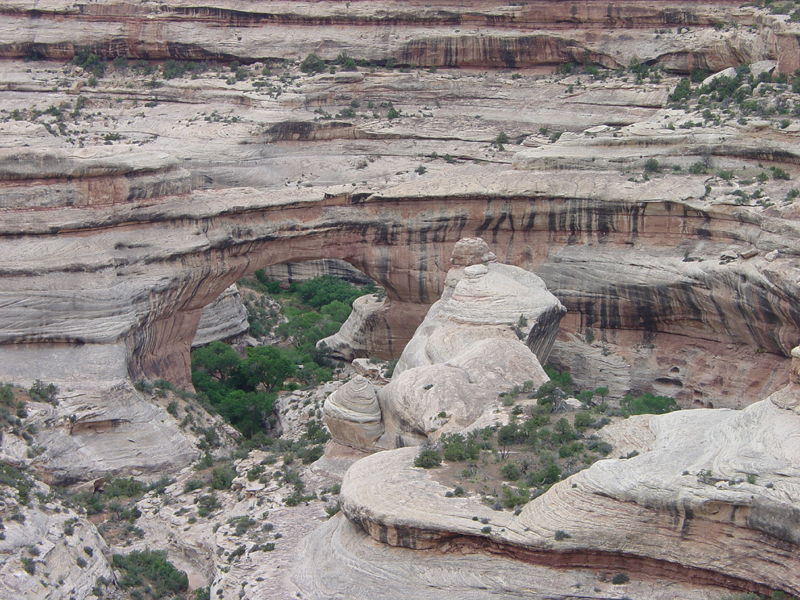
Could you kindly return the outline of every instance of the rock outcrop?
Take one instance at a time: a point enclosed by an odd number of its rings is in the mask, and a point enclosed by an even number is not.
[[[349,361],[359,358],[368,358],[375,348],[380,345],[379,338],[387,331],[385,315],[387,306],[384,298],[380,298],[373,294],[369,294],[358,298],[354,300],[351,313],[338,332],[320,341],[318,347],[324,346],[330,350],[332,356]]]
[[[416,453],[410,449],[383,452],[361,460],[346,473],[342,488],[342,509],[349,519],[382,543],[409,548],[433,548],[446,541],[464,537],[483,540],[484,547],[537,564],[609,567],[624,564],[628,570],[652,574],[663,573],[679,579],[759,592],[777,589],[796,596],[800,591],[798,564],[800,497],[798,493],[800,435],[799,384],[796,376],[789,386],[742,411],[722,410],[680,411],[666,415],[633,417],[610,428],[604,435],[623,450],[637,450],[635,457],[602,460],[561,482],[527,504],[518,515],[494,512],[474,498],[445,498],[442,487],[425,471],[411,466]],[[492,524],[484,529],[476,516]]]
[[[328,275],[351,282],[355,284],[364,285],[372,283],[371,279],[348,263],[342,260],[320,259],[294,263],[285,263],[268,266],[264,270],[267,277],[285,283],[301,282],[316,277]]]
[[[228,340],[248,332],[249,328],[247,313],[238,290],[235,285],[229,287],[215,300],[210,304],[205,306],[202,311],[196,334],[192,342],[192,348],[205,345],[218,340]]]
[[[371,449],[382,435],[384,428],[381,418],[381,411],[375,391],[371,383],[362,376],[356,376],[326,399],[323,409],[326,423],[334,440],[339,443],[361,449]]]
[[[398,374],[410,368],[446,362],[461,353],[474,342],[489,337],[517,337],[524,340],[542,365],[546,362],[557,334],[559,323],[567,311],[556,298],[547,291],[547,287],[539,277],[520,268],[498,263],[485,242],[479,238],[461,239],[455,246],[451,260],[454,266],[448,273],[441,299],[434,304],[402,353],[396,368]]]
[[[112,591],[116,576],[111,565],[110,549],[94,524],[59,500],[49,497],[50,488],[38,481],[32,487],[30,501],[20,502],[13,488],[7,487],[2,506],[3,524],[0,542],[0,593],[5,598],[36,598],[44,600],[67,600],[71,598],[89,598],[95,590],[101,594]]]
[[[366,378],[358,376],[330,397],[324,406],[326,422],[336,442],[363,450],[374,450],[422,444],[445,433],[492,425],[499,394],[528,383],[536,387],[549,380],[537,357],[544,361],[558,332],[558,325],[566,310],[538,277],[517,267],[499,264],[481,238],[463,238],[455,244],[442,298],[432,306],[398,361],[391,382],[376,393]],[[356,308],[354,314],[364,314],[364,308]]]

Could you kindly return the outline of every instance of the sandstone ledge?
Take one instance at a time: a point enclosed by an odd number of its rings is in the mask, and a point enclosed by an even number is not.
[[[431,473],[411,466],[418,449],[408,448],[375,454],[351,466],[342,484],[342,509],[346,516],[377,540],[387,544],[411,548],[428,548],[456,536],[480,537],[497,551],[536,562],[554,563],[553,553],[558,553],[558,564],[590,566],[625,563],[631,568],[679,579],[714,583],[736,589],[764,592],[773,588],[797,595],[798,549],[800,534],[797,528],[800,498],[797,446],[800,416],[765,400],[742,411],[683,411],[664,416],[630,419],[634,427],[646,419],[649,430],[641,455],[628,460],[606,459],[571,477],[527,504],[519,516],[493,511],[474,498],[445,498],[445,488],[431,478]],[[471,518],[489,518],[491,533],[482,533],[482,523]],[[557,542],[553,538],[556,530],[566,531],[571,537]],[[747,473],[758,473],[756,485],[745,481]]]

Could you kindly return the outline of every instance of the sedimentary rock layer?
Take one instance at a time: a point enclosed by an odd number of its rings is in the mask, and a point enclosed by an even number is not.
[[[350,3],[285,1],[265,6],[250,2],[230,6],[222,2],[202,4],[179,2],[167,6],[150,2],[75,6],[60,2],[36,3],[23,1],[5,7],[0,26],[7,31],[0,52],[6,57],[69,58],[82,49],[110,55],[154,59],[286,59],[316,51],[329,60],[343,50],[358,58],[430,66],[523,67],[589,60],[610,67],[628,64],[647,44],[667,66],[685,71],[697,66],[718,70],[749,57],[748,63],[770,52],[791,54],[792,46],[747,30],[715,36],[708,31],[712,25],[736,21],[743,25],[756,24],[759,14],[732,2],[678,3],[628,1],[609,5],[593,2],[556,3],[536,2],[513,6],[495,2],[405,4],[355,1]],[[686,33],[678,39],[667,36],[653,40],[652,27],[686,27]],[[292,31],[292,44],[284,44],[286,30]],[[625,36],[614,36],[614,30],[625,30]]]

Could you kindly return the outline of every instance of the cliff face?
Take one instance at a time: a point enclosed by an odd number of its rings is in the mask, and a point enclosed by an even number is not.
[[[502,260],[538,272],[572,314],[573,331],[598,330],[611,344],[623,332],[658,332],[720,345],[744,345],[786,357],[800,326],[792,301],[798,293],[790,271],[798,241],[790,220],[703,200],[702,177],[668,175],[646,184],[630,185],[620,175],[576,172],[551,175],[486,167],[483,173],[443,176],[432,182],[402,184],[378,194],[320,194],[312,190],[277,193],[231,190],[159,198],[158,204],[129,203],[122,207],[65,208],[45,213],[8,210],[4,224],[3,292],[9,300],[3,307],[2,352],[9,356],[33,355],[47,345],[119,348],[114,370],[134,376],[188,382],[188,352],[202,308],[239,277],[265,265],[323,255],[348,261],[387,289],[386,336],[375,354],[395,354],[410,337],[416,323],[405,318],[407,305],[430,303],[441,294],[448,256],[459,236],[483,235]],[[721,253],[756,250],[756,257],[719,261]],[[786,257],[768,262],[763,255],[777,249]],[[22,361],[37,370],[40,361]],[[686,257],[705,257],[702,263]]]
[[[482,237],[500,262],[534,272],[567,310],[555,342],[546,334],[530,348],[571,373],[585,390],[607,385],[613,397],[649,391],[675,397],[682,406],[751,408],[632,420],[611,442],[640,451],[636,459],[603,461],[559,484],[514,516],[486,513],[496,527],[488,538],[472,517],[490,510],[475,499],[453,499],[460,511],[441,510],[442,490],[409,465],[411,452],[374,457],[349,475],[342,504],[349,519],[391,549],[370,544],[341,517],[319,532],[341,555],[308,547],[305,596],[377,597],[349,568],[369,554],[391,581],[409,580],[400,548],[434,548],[459,557],[457,569],[434,551],[423,556],[432,573],[451,569],[452,597],[485,598],[486,590],[535,589],[554,597],[573,587],[594,598],[618,598],[622,590],[592,575],[548,569],[554,555],[567,564],[617,570],[629,561],[643,577],[630,588],[632,595],[705,600],[722,595],[720,587],[800,593],[797,583],[796,378],[788,389],[791,350],[800,338],[797,265],[800,96],[791,78],[800,65],[799,26],[788,16],[733,2],[388,2],[110,2],[82,4],[17,0],[0,9],[0,382],[54,382],[61,389],[57,405],[29,403],[36,441],[46,450],[29,460],[32,470],[49,481],[68,484],[109,473],[145,475],[177,471],[195,459],[198,440],[132,386],[133,379],[163,379],[188,388],[191,345],[243,329],[244,316],[226,289],[255,270],[321,259],[343,261],[386,289],[385,301],[365,300],[338,347],[349,356],[399,357],[429,308],[446,291],[449,259],[459,238]],[[376,410],[380,397],[346,388],[336,416],[341,438],[354,420],[366,446],[384,434]],[[675,97],[681,76],[751,64],[752,76],[729,88]],[[396,504],[410,480],[432,498],[400,523]],[[421,377],[403,400],[415,413],[437,381]],[[464,359],[470,369],[487,355],[510,356],[496,343],[481,347]],[[318,575],[338,555],[348,566],[332,584]],[[223,598],[239,596],[244,569],[227,575]],[[4,440],[5,460],[28,462],[25,447]],[[483,570],[471,554],[492,552],[499,579]],[[571,536],[553,553],[553,532],[569,525]],[[773,488],[741,481],[756,470]],[[421,598],[431,592],[426,574],[415,581]],[[328,62],[300,68],[311,52]],[[449,387],[454,397],[469,383],[464,376]],[[524,572],[510,558],[542,563]],[[486,387],[487,400],[497,401],[495,381]],[[679,587],[654,591],[665,578]],[[552,334],[557,314],[540,327]],[[421,439],[429,422],[408,433]],[[197,426],[226,428],[209,418]]]
[[[69,58],[80,50],[132,58],[197,60],[238,58],[248,60],[283,59],[318,51],[324,58],[334,58],[342,49],[357,57],[375,61],[393,60],[407,64],[453,67],[525,67],[591,60],[612,67],[628,64],[655,27],[685,27],[689,30],[681,45],[668,38],[657,42],[656,54],[671,66],[687,69],[696,66],[717,70],[738,62],[758,60],[766,51],[782,49],[774,38],[754,44],[746,32],[709,41],[706,29],[718,23],[736,22],[747,27],[757,22],[757,14],[732,2],[682,3],[652,2],[620,2],[612,4],[534,2],[516,5],[493,2],[452,2],[408,3],[354,1],[350,3],[285,1],[264,5],[248,2],[239,4],[174,2],[167,6],[153,2],[71,5],[63,2],[39,3],[20,2],[2,11],[0,25],[7,32],[0,50],[5,57]],[[292,44],[282,44],[285,31],[291,31]],[[608,31],[625,30],[626,36],[616,36]]]

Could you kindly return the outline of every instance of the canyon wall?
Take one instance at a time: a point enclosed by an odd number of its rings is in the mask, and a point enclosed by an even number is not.
[[[139,378],[165,378],[188,385],[188,351],[203,307],[241,276],[268,265],[323,256],[348,261],[386,289],[389,307],[385,313],[386,335],[373,353],[387,357],[399,352],[417,325],[406,318],[411,305],[426,306],[440,295],[450,253],[460,236],[483,236],[502,260],[537,272],[573,315],[574,330],[597,329],[612,337],[619,331],[657,332],[720,344],[746,345],[774,355],[787,356],[799,333],[800,321],[792,306],[798,286],[790,274],[798,241],[792,224],[764,214],[756,219],[748,209],[704,202],[701,178],[667,175],[657,181],[628,186],[620,175],[603,173],[530,173],[486,167],[481,174],[461,173],[429,182],[409,183],[375,194],[231,190],[162,197],[155,203],[62,208],[45,212],[9,211],[2,225],[4,249],[2,351],[5,357],[34,357],[42,348],[60,345],[66,358],[73,347],[118,347],[115,370]],[[732,248],[741,252],[755,250],[757,256],[720,263],[719,254]],[[763,255],[777,250],[783,258],[768,262]],[[706,257],[704,261],[685,261],[686,256]]]

